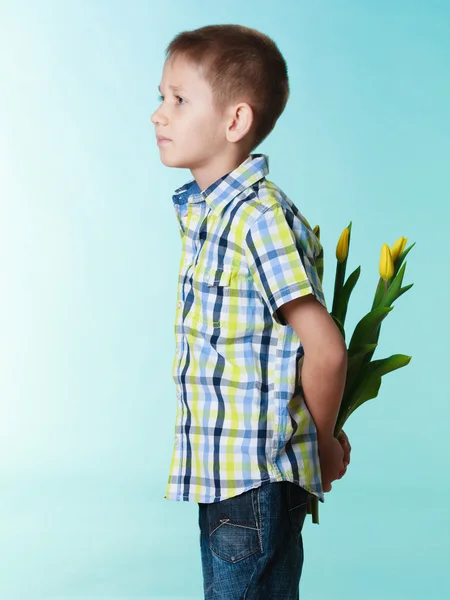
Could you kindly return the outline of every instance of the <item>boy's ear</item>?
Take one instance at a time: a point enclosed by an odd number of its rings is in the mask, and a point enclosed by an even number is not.
[[[226,136],[228,141],[233,142],[237,142],[244,138],[249,132],[252,126],[254,117],[252,109],[248,103],[242,102],[232,108],[230,117],[227,124]]]

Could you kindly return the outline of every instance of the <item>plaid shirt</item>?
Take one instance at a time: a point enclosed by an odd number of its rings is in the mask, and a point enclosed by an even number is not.
[[[166,494],[167,499],[212,503],[240,494],[267,482],[292,481],[323,500],[315,424],[306,405],[301,384],[302,345],[296,333],[277,310],[285,302],[311,293],[326,307],[321,284],[323,269],[323,249],[309,224],[293,203],[276,185],[265,178],[268,173],[268,157],[263,154],[251,154],[241,165],[202,192],[194,179],[175,191],[173,200],[182,241],[182,252],[179,271],[175,327],[176,351],[172,367],[177,396],[177,407],[174,445]]]

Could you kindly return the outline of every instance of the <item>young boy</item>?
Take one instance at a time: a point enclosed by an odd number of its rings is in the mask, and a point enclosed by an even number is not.
[[[161,104],[152,116],[162,161],[165,166],[190,169],[194,179],[175,191],[173,200],[182,242],[175,327],[176,351],[172,370],[178,397],[174,447],[165,499],[198,502],[202,566],[205,600],[297,600],[303,560],[302,530],[309,493],[320,499],[345,472],[351,450],[347,437],[334,438],[334,428],[343,392],[346,373],[346,345],[327,310],[321,285],[323,254],[321,244],[296,206],[275,184],[267,180],[268,156],[250,152],[266,138],[284,109],[289,95],[287,66],[274,41],[258,31],[237,25],[216,25],[179,33],[168,46],[161,84]]]

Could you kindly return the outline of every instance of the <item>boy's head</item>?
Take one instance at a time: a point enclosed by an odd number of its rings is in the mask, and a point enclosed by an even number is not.
[[[166,56],[160,88],[162,102],[151,118],[158,136],[167,137],[170,141],[159,145],[162,162],[168,166],[188,168],[208,185],[217,172],[217,178],[238,166],[270,133],[286,105],[289,95],[289,86],[286,62],[274,42],[267,36],[259,31],[238,25],[210,25],[195,30],[181,32],[172,40],[166,50]],[[201,175],[210,172],[210,178]]]

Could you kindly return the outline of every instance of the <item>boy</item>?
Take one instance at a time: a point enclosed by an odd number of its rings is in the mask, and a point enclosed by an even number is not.
[[[268,156],[250,153],[270,133],[287,102],[289,90],[286,64],[275,43],[259,31],[236,25],[216,25],[178,34],[167,48],[160,90],[161,104],[152,116],[162,163],[167,166],[190,169],[194,179],[174,192],[173,200],[182,242],[175,327],[176,351],[172,370],[178,397],[174,447],[165,499],[198,502],[203,583],[206,600],[296,600],[303,561],[302,530],[309,493],[323,501],[323,492],[331,491],[331,483],[344,475],[351,451],[345,434],[339,441],[333,434],[346,376],[346,345],[326,308],[320,281],[323,257],[321,244],[298,209],[276,185],[267,180]]]

